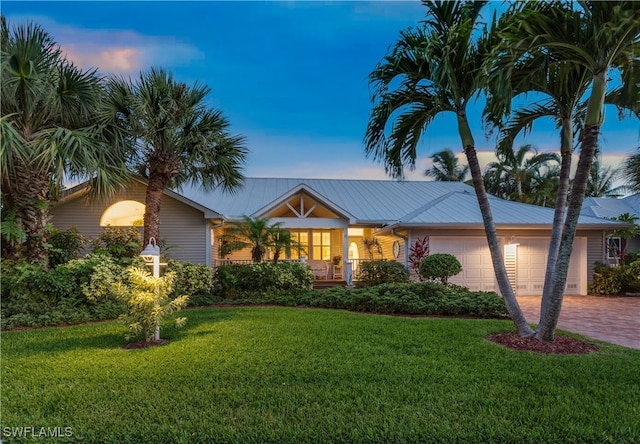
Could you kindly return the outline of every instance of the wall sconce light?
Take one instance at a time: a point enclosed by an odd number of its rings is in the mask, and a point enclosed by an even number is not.
[[[511,236],[511,238],[509,244],[515,246],[520,245],[519,241],[518,240],[515,236]]]

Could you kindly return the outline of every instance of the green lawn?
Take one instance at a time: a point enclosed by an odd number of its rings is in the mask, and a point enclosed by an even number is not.
[[[501,442],[562,443],[640,442],[640,351],[600,343],[602,351],[588,355],[548,356],[507,350],[484,339],[488,334],[511,329],[510,321],[404,318],[326,310],[271,307],[195,309],[180,313],[189,319],[183,330],[163,329],[163,337],[171,337],[170,344],[141,350],[123,350],[124,327],[115,322],[39,330],[2,332],[2,442],[23,442],[10,436],[10,427],[33,427],[37,435],[45,428],[59,427],[59,434],[74,434],[66,438],[33,438],[33,442],[193,443],[262,442],[285,443]]]

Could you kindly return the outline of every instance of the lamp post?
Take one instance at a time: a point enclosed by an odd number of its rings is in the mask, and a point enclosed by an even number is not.
[[[153,273],[153,277],[157,279],[160,275],[160,248],[157,244],[155,238],[151,237],[148,244],[145,248],[140,254],[140,255],[148,266],[152,266]],[[157,324],[154,336],[154,341],[160,341],[160,326]]]
[[[160,261],[160,248],[157,244],[155,238],[151,237],[148,244],[145,248],[140,254],[140,255],[144,260],[147,265],[152,266],[153,275],[154,279],[159,277]]]

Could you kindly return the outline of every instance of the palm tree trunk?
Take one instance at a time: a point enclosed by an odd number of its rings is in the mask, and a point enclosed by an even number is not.
[[[578,220],[583,202],[591,168],[597,145],[600,128],[600,124],[586,126],[584,130],[585,136],[583,140],[581,153],[576,172],[566,218],[563,229],[553,281],[553,286],[548,299],[544,320],[537,329],[536,338],[543,341],[552,341],[559,318],[561,310],[572,248]]]
[[[588,102],[584,128],[581,153],[575,175],[566,217],[562,233],[556,265],[552,281],[553,285],[549,295],[543,321],[537,328],[536,338],[543,341],[552,341],[561,311],[570,259],[578,220],[583,202],[595,154],[598,144],[606,86],[606,74],[608,70],[608,65],[602,71],[594,75],[592,90]]]
[[[146,246],[152,237],[159,243],[160,225],[160,218],[161,202],[164,190],[170,180],[159,174],[151,173],[148,182],[145,200],[144,229],[143,245]]]
[[[561,165],[552,229],[542,298],[541,303],[540,317],[538,328],[544,323],[548,302],[551,292],[554,280],[554,274],[559,252],[560,243],[570,181],[570,175],[572,156],[573,130],[572,122],[570,118],[564,118],[562,122],[561,139]]]
[[[50,219],[48,194],[49,186],[48,175],[36,172],[28,164],[16,163],[14,176],[15,188],[21,193],[14,193],[13,197],[17,210],[16,215],[21,223],[26,235],[23,251],[19,251],[18,255],[30,262],[44,262],[47,257],[47,251],[45,247],[47,240],[47,225]]]
[[[492,215],[491,210],[474,144],[465,114],[458,112],[458,122],[459,130],[472,177],[474,187],[482,216],[488,243],[497,280],[500,291],[503,296],[509,314],[515,325],[520,336],[532,336],[534,333],[528,324],[521,310],[508,278],[498,237]]]

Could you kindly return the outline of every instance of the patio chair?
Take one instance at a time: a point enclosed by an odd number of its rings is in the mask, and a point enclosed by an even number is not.
[[[327,280],[329,275],[329,266],[328,262],[321,260],[309,260],[308,263],[312,270],[314,275],[314,279],[322,279]]]

